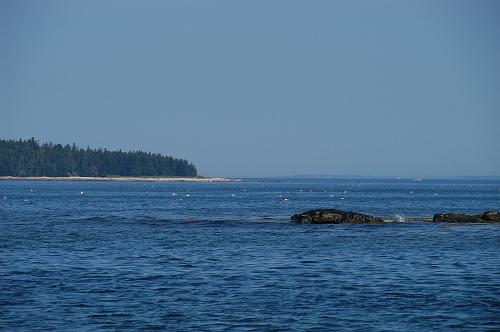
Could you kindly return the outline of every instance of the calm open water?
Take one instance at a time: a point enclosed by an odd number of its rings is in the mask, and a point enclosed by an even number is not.
[[[500,181],[309,180],[261,180],[241,183],[188,183],[0,182],[0,330],[14,331],[47,330],[90,331],[109,330],[228,331],[320,331],[343,330],[374,331],[500,331],[500,224],[459,225],[406,222],[384,225],[298,225],[287,222],[290,215],[312,208],[329,207],[356,211],[392,218],[415,216],[430,217],[433,213],[452,211],[475,213],[500,208]]]

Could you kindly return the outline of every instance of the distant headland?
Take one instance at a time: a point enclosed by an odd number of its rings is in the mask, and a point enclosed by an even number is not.
[[[0,176],[0,181],[4,180],[21,181],[88,181],[111,182],[237,182],[242,181],[239,179],[226,178],[216,177],[83,177],[77,176],[55,177],[24,177],[4,176]]]
[[[49,143],[41,144],[33,138],[26,140],[0,140],[0,180],[49,180],[96,181],[136,181],[159,182],[185,181],[206,182],[235,181],[230,179],[199,177],[196,167],[185,159],[180,159],[158,153],[154,153],[139,151],[112,151],[105,149],[80,148],[75,145],[65,145]]]

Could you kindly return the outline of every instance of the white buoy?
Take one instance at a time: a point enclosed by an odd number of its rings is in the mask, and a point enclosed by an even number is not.
[[[85,193],[82,191],[79,193],[82,195]]]

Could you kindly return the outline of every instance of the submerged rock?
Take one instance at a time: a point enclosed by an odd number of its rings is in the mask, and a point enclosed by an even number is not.
[[[433,222],[466,222],[464,223],[473,222],[482,222],[480,215],[468,215],[464,214],[448,213],[444,213],[439,214],[435,214],[433,218]]]
[[[493,211],[488,211],[484,213],[477,215],[458,214],[454,213],[435,214],[433,218],[433,222],[442,222],[463,223],[473,223],[480,222],[478,223],[491,222],[500,222],[500,213]]]
[[[333,209],[314,209],[316,210],[311,210],[298,214],[292,216],[291,221],[296,223],[313,224],[340,224],[344,223],[351,224],[380,224],[385,223],[383,219],[364,214],[353,212],[339,210]]]

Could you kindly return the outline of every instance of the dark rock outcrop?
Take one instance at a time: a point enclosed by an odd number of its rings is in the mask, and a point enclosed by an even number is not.
[[[483,214],[481,218],[486,221],[495,222],[500,222],[500,212],[496,211],[488,211],[484,213]]]
[[[500,222],[500,212],[489,211],[482,214],[476,215],[472,215],[451,213],[439,214],[435,214],[433,218],[433,222],[440,222],[463,223],[473,223],[496,222]]]
[[[315,210],[311,210],[298,214],[292,216],[291,221],[296,223],[313,224],[344,224],[342,223],[351,224],[380,224],[385,223],[383,219],[364,214],[333,209],[317,209]]]

